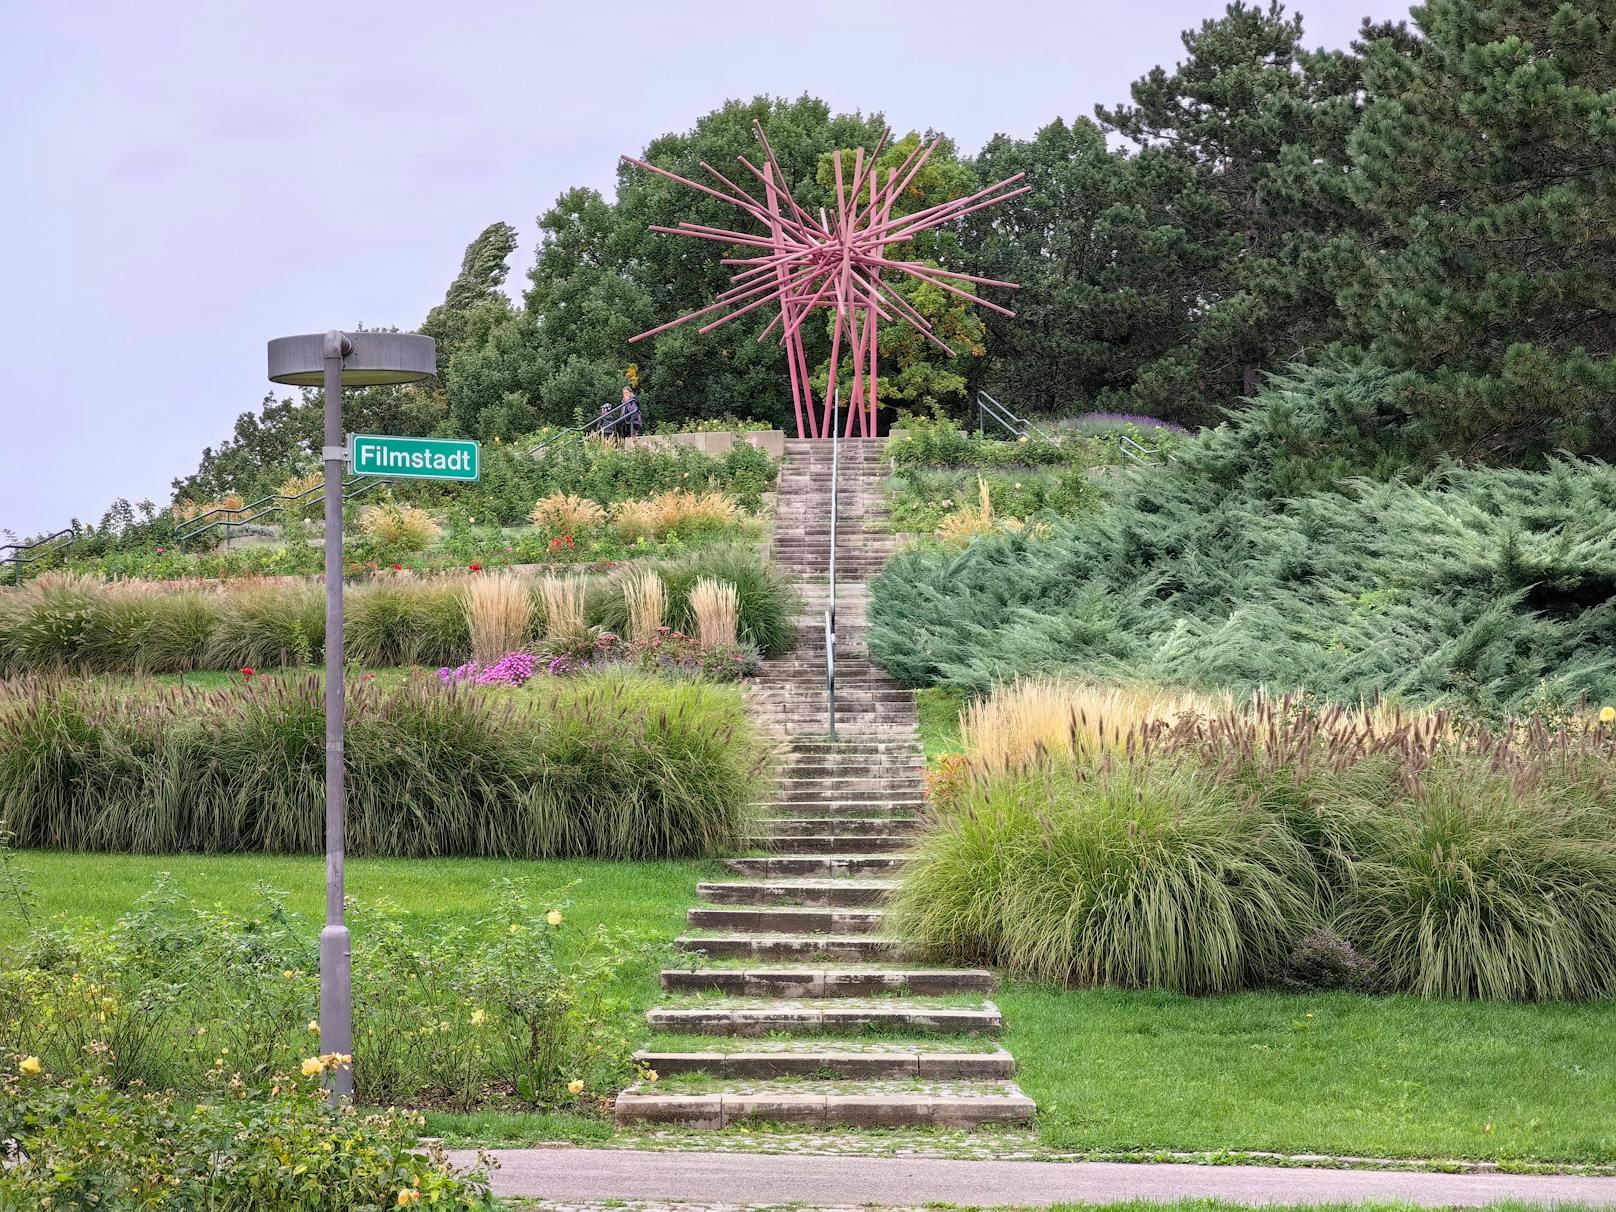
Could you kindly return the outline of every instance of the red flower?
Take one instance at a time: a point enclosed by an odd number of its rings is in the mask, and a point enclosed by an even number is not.
[[[399,563],[394,563],[392,566],[392,570],[397,571],[401,571],[403,566]]]
[[[473,562],[468,565],[469,570],[473,572],[478,572],[482,570],[482,565],[478,562]]]
[[[166,548],[161,546],[155,548],[156,554],[160,555],[165,554]]]
[[[254,668],[250,666],[243,666],[240,671],[244,681],[249,681],[254,676],[255,672]]]

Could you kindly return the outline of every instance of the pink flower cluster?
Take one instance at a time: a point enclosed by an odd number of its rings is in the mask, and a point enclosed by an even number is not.
[[[537,658],[531,654],[513,651],[486,668],[474,661],[452,669],[446,666],[438,669],[438,677],[445,685],[469,682],[480,685],[490,685],[495,684],[521,686],[533,676]]]

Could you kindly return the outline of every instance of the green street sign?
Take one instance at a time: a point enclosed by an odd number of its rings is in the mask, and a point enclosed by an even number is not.
[[[348,459],[351,472],[356,475],[471,481],[479,479],[480,459],[479,443],[470,440],[421,438],[371,435],[350,435]]]

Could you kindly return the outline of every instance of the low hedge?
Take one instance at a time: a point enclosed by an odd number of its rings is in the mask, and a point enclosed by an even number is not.
[[[360,855],[650,858],[712,855],[738,843],[758,788],[760,744],[745,717],[741,696],[732,688],[619,673],[536,680],[520,691],[446,685],[424,676],[387,689],[366,681],[349,687],[347,742],[348,849]],[[131,697],[72,682],[29,682],[0,701],[0,812],[22,845],[125,852],[223,851],[320,852],[323,833],[323,685],[307,677],[205,692],[183,690]]]

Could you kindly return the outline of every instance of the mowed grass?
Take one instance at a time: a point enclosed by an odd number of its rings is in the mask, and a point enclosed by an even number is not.
[[[1616,1070],[1609,1043],[1616,1034],[1616,1004],[1463,1002],[1355,995],[1251,993],[1201,998],[1149,991],[1079,990],[1012,983],[994,995],[1007,1021],[1004,1042],[1017,1058],[1019,1083],[1038,1103],[1041,1134],[1052,1148],[1080,1151],[1258,1151],[1433,1159],[1453,1158],[1592,1163],[1616,1163]]]
[[[586,931],[601,923],[644,939],[671,939],[682,929],[686,908],[696,900],[695,884],[719,871],[718,865],[698,861],[516,860],[443,858],[439,859],[349,859],[345,882],[349,896],[361,904],[390,903],[407,931],[427,940],[440,927],[470,923],[492,912],[497,902],[496,880],[518,880],[538,894],[549,889],[570,902],[568,922]],[[196,903],[237,912],[252,912],[260,884],[288,893],[288,907],[303,916],[316,934],[323,918],[324,862],[317,856],[243,855],[111,855],[29,850],[17,854],[43,914],[113,923],[166,871],[175,887]],[[9,907],[0,905],[0,946],[15,944],[23,934],[21,920]]]
[[[916,691],[916,699],[921,743],[927,760],[933,760],[942,755],[962,752],[960,716],[967,700],[961,692],[945,687],[932,687]]]
[[[424,942],[451,925],[472,923],[493,911],[497,902],[496,880],[509,879],[568,902],[567,925],[587,932],[602,924],[643,940],[670,943],[683,926],[686,909],[696,900],[696,882],[718,874],[717,864],[684,861],[620,862],[600,860],[356,859],[347,863],[347,893],[362,906],[387,902],[406,931]],[[316,857],[239,855],[110,856],[32,850],[18,853],[42,916],[113,923],[165,872],[192,901],[240,913],[253,913],[260,884],[288,893],[288,907],[304,917],[312,938],[319,930],[323,915],[323,860]],[[466,1143],[532,1143],[557,1139],[581,1143],[609,1138],[612,1124],[604,1114],[494,1111],[464,1115],[428,1112],[426,1131]],[[660,995],[658,972],[671,950],[625,968],[608,996],[643,1022],[641,1015]],[[13,906],[0,905],[0,951],[16,946],[24,936],[24,926]]]

